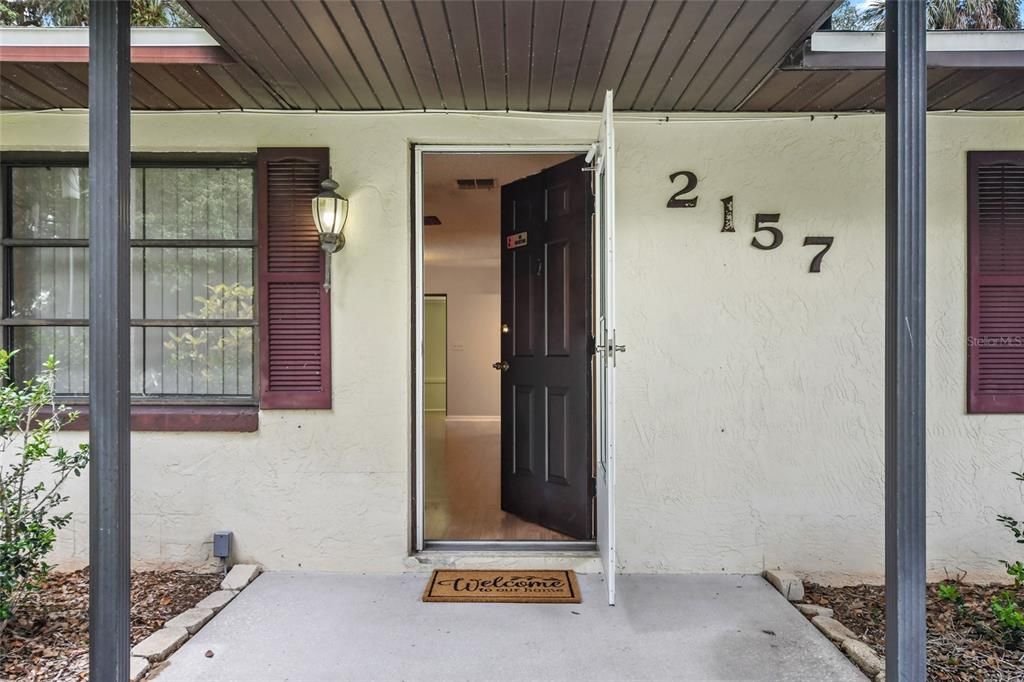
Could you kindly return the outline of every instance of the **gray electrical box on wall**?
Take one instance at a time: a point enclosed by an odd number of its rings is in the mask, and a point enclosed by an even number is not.
[[[216,558],[227,559],[230,555],[232,533],[229,531],[219,531],[213,533],[213,554]]]

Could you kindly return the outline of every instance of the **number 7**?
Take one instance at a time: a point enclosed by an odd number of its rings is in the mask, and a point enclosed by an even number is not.
[[[820,273],[821,269],[821,265],[823,258],[833,245],[834,237],[817,237],[809,236],[804,238],[803,246],[824,246],[824,248],[814,256],[811,262],[809,270],[810,273]]]

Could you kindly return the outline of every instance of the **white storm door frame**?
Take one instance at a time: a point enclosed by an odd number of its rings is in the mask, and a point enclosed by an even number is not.
[[[605,97],[601,124],[594,162],[596,177],[595,226],[596,278],[595,294],[597,329],[597,366],[596,370],[597,398],[597,469],[596,473],[597,541],[606,583],[608,603],[614,606],[616,597],[616,560],[615,461],[616,450],[615,373],[617,354],[626,348],[617,345],[615,314],[615,144],[613,120],[613,91],[607,90]]]
[[[412,233],[414,246],[413,281],[414,342],[412,376],[414,400],[413,424],[414,428],[414,516],[413,549],[418,552],[425,549],[425,430],[423,420],[425,403],[423,375],[425,365],[424,352],[424,328],[423,321],[424,273],[423,223],[424,217],[423,167],[423,154],[439,153],[458,154],[557,154],[568,153],[585,154],[593,148],[593,144],[497,144],[493,145],[455,144],[414,144],[413,149],[414,181],[414,221]],[[504,543],[487,543],[514,546],[517,542],[512,541]]]

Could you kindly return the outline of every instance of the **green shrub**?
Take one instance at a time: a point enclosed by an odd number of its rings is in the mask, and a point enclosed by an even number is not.
[[[1019,642],[1024,636],[1024,613],[1015,593],[1008,590],[998,597],[994,597],[991,602],[991,609],[1004,635],[1012,641]],[[1008,515],[998,515],[997,519],[1013,536],[1017,544],[1024,544],[1024,527],[1015,517]],[[1004,560],[1000,562],[1005,566],[1007,574],[1013,578],[1015,588],[1019,590],[1024,584],[1024,564],[1019,560],[1011,562]],[[1024,472],[1012,472],[1017,482],[1024,482]]]
[[[963,597],[956,585],[948,583],[943,583],[938,586],[937,592],[940,599],[959,605],[963,603]]]
[[[14,353],[0,350],[0,636],[20,601],[29,592],[39,588],[51,568],[45,560],[56,540],[56,531],[67,526],[71,518],[71,512],[58,513],[58,508],[69,498],[61,493],[62,486],[70,476],[80,476],[88,462],[88,445],[82,444],[73,450],[52,446],[52,438],[60,429],[79,415],[54,402],[54,389],[57,363],[52,356],[46,361],[39,375],[21,382],[10,381],[10,365]]]
[[[997,597],[992,597],[991,608],[1000,627],[1006,635],[1013,639],[1018,639],[1024,632],[1024,615],[1016,601],[1015,595],[1008,591]]]
[[[1013,534],[1016,543],[1020,544],[1024,544],[1024,528],[1018,520],[1011,516],[1007,515],[998,515],[997,520]],[[1012,472],[1017,482],[1024,482],[1024,472]]]
[[[1024,586],[1024,565],[1021,561],[1017,561],[1012,564],[1006,561],[1001,561],[1006,568],[1006,573],[1013,578],[1015,587],[1018,588]]]
[[[1024,544],[1024,526],[1013,516],[1001,514],[997,516],[997,520],[1013,535],[1017,544]],[[1013,578],[1015,587],[1020,589],[1024,584],[1024,564],[1019,560],[1012,563],[1003,559],[1002,563],[1006,568],[1007,574]],[[1024,472],[1012,472],[1015,478],[1019,482],[1024,482]]]

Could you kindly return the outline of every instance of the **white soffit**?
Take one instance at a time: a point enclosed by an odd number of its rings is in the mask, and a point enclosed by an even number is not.
[[[89,43],[89,27],[1,27],[0,32],[0,46],[7,47],[87,47]],[[219,43],[202,28],[131,28],[131,46],[136,47],[208,47],[219,46]]]
[[[1010,30],[994,30],[990,31],[928,31],[926,38],[927,50],[935,52],[998,52],[1017,51],[1024,52],[1024,31]],[[812,52],[874,52],[885,53],[885,32],[849,31],[819,31],[812,34],[810,46]]]

